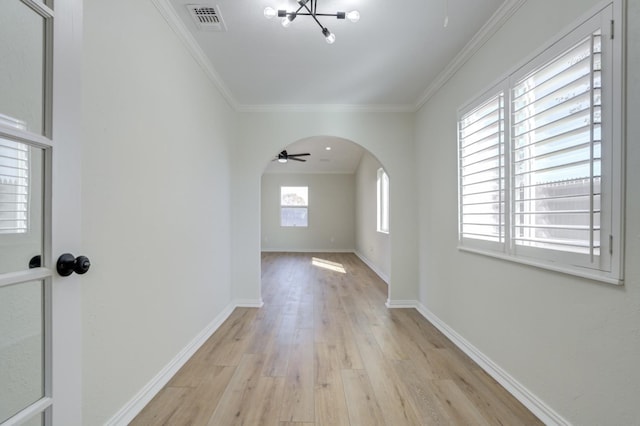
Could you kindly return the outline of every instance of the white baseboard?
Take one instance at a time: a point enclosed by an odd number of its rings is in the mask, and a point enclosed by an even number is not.
[[[389,286],[390,280],[389,276],[385,274],[374,264],[365,256],[357,250],[352,252],[364,263],[372,270]]]
[[[345,249],[327,248],[305,249],[294,248],[290,249],[278,248],[262,248],[260,252],[271,253],[353,253],[355,249]]]
[[[571,424],[521,384],[513,377],[490,359],[477,348],[451,328],[430,311],[421,302],[414,302],[414,306],[423,316],[446,336],[460,349],[472,359],[486,372],[499,383],[543,422],[547,425],[567,426]]]
[[[233,304],[234,308],[240,307],[247,308],[259,308],[263,307],[264,303],[261,299],[237,299],[233,301]]]
[[[190,342],[150,381],[124,406],[112,417],[105,424],[105,426],[127,426],[166,384],[220,326],[229,316],[238,305],[231,303],[223,309],[223,311]]]
[[[405,308],[413,308],[417,309],[417,304],[419,303],[414,300],[395,300],[387,299],[386,304],[385,302],[386,307],[390,309]]]

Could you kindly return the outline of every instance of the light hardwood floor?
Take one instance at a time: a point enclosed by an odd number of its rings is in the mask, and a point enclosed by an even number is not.
[[[542,424],[533,415],[413,309],[387,309],[384,304],[387,297],[387,286],[353,254],[264,253],[262,257],[262,292],[264,307],[260,309],[238,308],[134,420],[131,425],[327,425],[390,425],[527,425]]]

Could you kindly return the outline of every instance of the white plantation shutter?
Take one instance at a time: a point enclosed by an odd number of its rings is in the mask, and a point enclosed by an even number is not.
[[[29,167],[29,153],[27,145],[21,143],[0,139],[0,234],[9,234],[24,233],[28,231]]]
[[[481,105],[462,115],[459,121],[459,157],[460,235],[461,243],[469,239],[486,241],[496,243],[504,243],[505,235],[504,163],[504,94],[499,93]]]
[[[588,264],[600,254],[602,120],[602,74],[601,31],[597,30],[559,56],[515,83],[513,90],[512,116],[513,232],[512,237],[516,247],[531,247],[587,255],[584,263]]]
[[[459,112],[458,126],[459,172],[459,248],[617,284],[623,279],[623,198],[624,142],[623,137],[624,95],[622,89],[622,36],[616,36],[614,16],[621,17],[620,3],[614,3],[601,9],[506,78],[502,83]]]

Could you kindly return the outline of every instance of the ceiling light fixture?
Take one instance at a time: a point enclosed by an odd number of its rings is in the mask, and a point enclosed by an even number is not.
[[[320,27],[327,43],[332,44],[335,42],[335,34],[331,33],[328,28],[322,25],[318,19],[319,16],[328,16],[335,17],[338,19],[348,19],[352,22],[358,22],[360,18],[360,13],[356,10],[348,12],[338,12],[331,14],[317,12],[317,4],[318,0],[297,0],[299,7],[296,11],[278,10],[277,11],[271,7],[266,7],[264,11],[264,16],[268,19],[276,17],[282,18],[281,23],[284,28],[288,28],[297,16],[311,16]]]

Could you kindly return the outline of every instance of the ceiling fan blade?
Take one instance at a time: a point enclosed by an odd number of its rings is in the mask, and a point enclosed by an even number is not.
[[[299,154],[288,154],[289,159],[290,157],[307,156],[312,155],[309,153],[303,153]]]
[[[302,162],[306,162],[308,160],[296,158],[291,156],[290,155],[288,159],[291,160]]]

